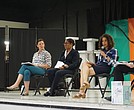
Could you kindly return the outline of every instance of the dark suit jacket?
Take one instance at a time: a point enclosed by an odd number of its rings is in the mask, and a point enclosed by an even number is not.
[[[67,54],[66,59],[64,55],[65,51],[66,50],[63,51],[59,59],[59,61],[61,61],[68,65],[69,67],[65,69],[74,70],[78,68],[79,60],[79,54],[77,50],[72,49],[68,55]]]

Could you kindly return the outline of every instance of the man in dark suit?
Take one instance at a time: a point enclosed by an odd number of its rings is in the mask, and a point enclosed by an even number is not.
[[[57,86],[61,79],[62,78],[67,74],[73,74],[76,69],[78,68],[79,60],[79,55],[78,51],[74,50],[73,48],[74,44],[74,40],[72,39],[66,39],[64,43],[64,47],[65,49],[62,53],[59,59],[59,61],[63,62],[61,63],[63,64],[58,67],[49,69],[48,70],[47,72],[48,78],[50,82],[51,87],[49,91],[44,94],[44,96],[53,96],[55,95],[55,91],[57,88]]]

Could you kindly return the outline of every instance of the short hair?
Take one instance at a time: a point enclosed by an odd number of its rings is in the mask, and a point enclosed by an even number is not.
[[[108,34],[104,34],[100,37],[99,42],[99,48],[103,47],[102,46],[102,38],[106,37],[105,38],[107,39],[108,43],[108,50],[109,50],[114,47],[114,42],[112,36],[111,36]]]
[[[44,39],[41,38],[37,39],[37,40],[35,44],[38,45],[38,42],[43,41],[45,43]]]
[[[74,40],[70,38],[69,39],[65,39],[71,44],[73,44],[73,47],[75,45]]]

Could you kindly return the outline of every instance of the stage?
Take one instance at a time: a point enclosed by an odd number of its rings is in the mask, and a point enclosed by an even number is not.
[[[96,90],[88,90],[87,97],[88,98],[82,99],[75,99],[71,97],[77,92],[71,92],[71,96],[66,96],[68,97],[61,96],[47,97],[43,96],[44,90],[41,90],[41,95],[38,95],[34,96],[34,91],[31,90],[29,96],[23,96],[19,95],[20,93],[20,91],[11,91],[7,92],[1,91],[0,94],[0,103],[1,105],[10,106],[18,106],[27,108],[31,107],[32,109],[34,106],[34,110],[38,110],[45,109],[49,110],[50,109],[82,109],[93,110],[97,109],[97,110],[101,109],[118,110],[118,109],[123,110],[133,110],[134,108],[134,100],[133,102],[132,100],[130,105],[120,105],[110,104],[112,103],[106,100],[101,98],[100,91]],[[105,96],[110,96],[110,92],[105,94],[107,95]],[[8,110],[12,110],[9,106]],[[4,108],[1,110],[5,110]]]

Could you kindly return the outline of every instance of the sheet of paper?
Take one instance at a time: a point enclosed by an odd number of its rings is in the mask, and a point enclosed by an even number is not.
[[[30,62],[22,62],[21,65],[25,65],[23,64],[28,65],[34,65]]]
[[[115,67],[118,65],[125,65],[129,62],[123,61],[119,61],[121,62],[116,62],[116,64],[114,64],[114,68]]]
[[[61,61],[57,61],[57,62],[54,68],[58,68],[64,65],[65,64]]]

